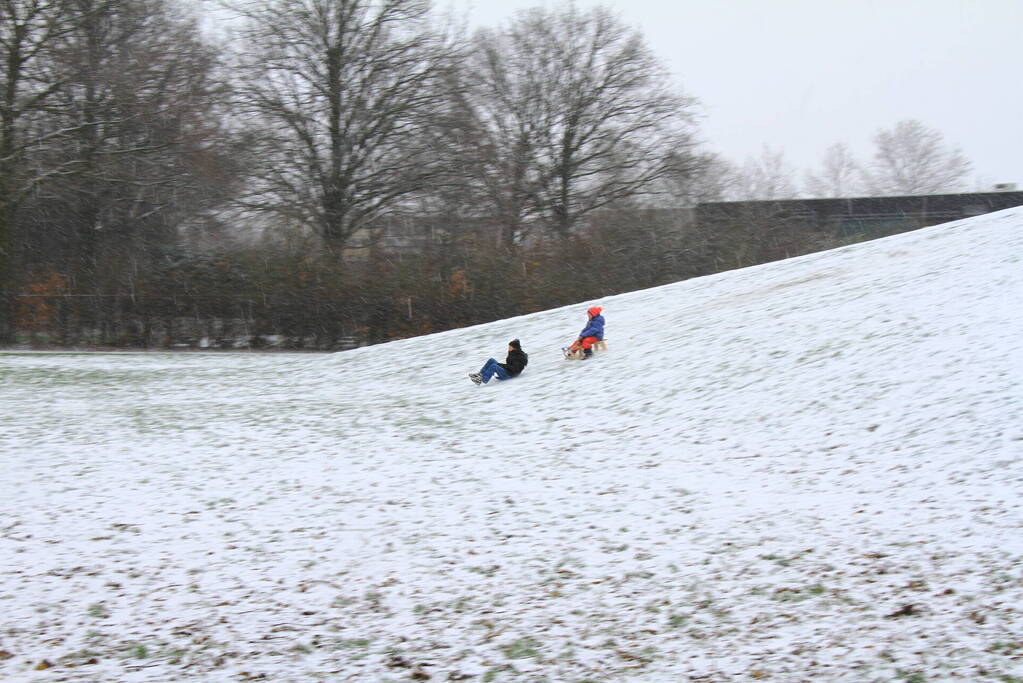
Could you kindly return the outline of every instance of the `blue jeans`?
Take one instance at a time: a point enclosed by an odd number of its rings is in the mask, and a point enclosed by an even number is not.
[[[495,374],[499,380],[505,380],[510,378],[506,370],[498,364],[498,361],[491,357],[484,365],[480,371],[483,383],[487,383]]]

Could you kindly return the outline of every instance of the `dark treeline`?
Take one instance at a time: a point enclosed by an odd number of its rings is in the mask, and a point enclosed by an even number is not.
[[[698,147],[693,101],[680,93],[641,36],[605,9],[530,10],[505,25],[466,36],[437,22],[427,0],[265,0],[236,7],[237,34],[220,45],[205,35],[183,5],[169,0],[0,0],[0,343],[138,347],[188,346],[334,349],[474,324],[834,246],[832,238],[748,220],[729,228],[695,225],[687,206],[722,195],[714,180],[715,156]]]

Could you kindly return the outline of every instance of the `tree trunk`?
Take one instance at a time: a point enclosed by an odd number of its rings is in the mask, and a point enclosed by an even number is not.
[[[15,241],[13,238],[14,226],[12,206],[5,199],[6,191],[0,184],[0,345],[9,345],[15,342],[15,292],[14,261],[13,254]]]

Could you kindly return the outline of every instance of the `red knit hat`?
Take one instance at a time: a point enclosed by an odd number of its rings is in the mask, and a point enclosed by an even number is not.
[[[596,307],[596,306],[588,309],[587,311],[590,315],[596,317],[594,316],[600,315],[602,311],[602,307]]]

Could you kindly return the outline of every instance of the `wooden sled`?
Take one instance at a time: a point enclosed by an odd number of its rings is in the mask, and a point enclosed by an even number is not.
[[[581,360],[585,357],[583,347],[574,342],[571,346],[565,347],[562,348],[563,354],[566,360]],[[606,351],[606,340],[597,340],[591,347],[594,353]]]

